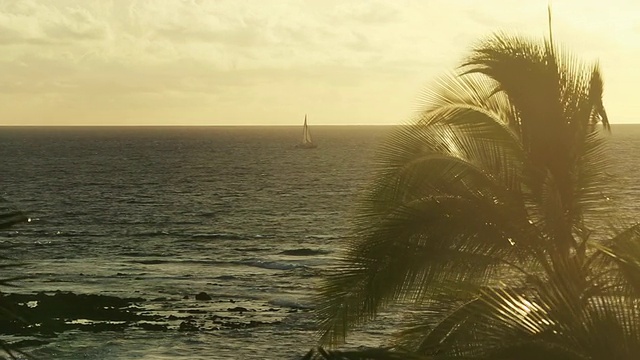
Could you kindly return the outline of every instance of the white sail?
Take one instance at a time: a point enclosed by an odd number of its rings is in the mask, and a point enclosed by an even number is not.
[[[304,148],[308,149],[311,148],[315,148],[316,146],[312,141],[309,129],[307,123],[307,116],[305,113],[305,118],[303,127],[302,142],[295,147],[299,148]]]
[[[303,129],[303,133],[302,144],[312,144],[311,136],[308,128],[307,121],[307,117],[305,113],[305,117]]]

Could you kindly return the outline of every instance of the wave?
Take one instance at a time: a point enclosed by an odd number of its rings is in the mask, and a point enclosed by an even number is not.
[[[298,249],[293,249],[285,250],[279,253],[279,254],[283,255],[298,256],[308,256],[319,255],[328,254],[329,252],[330,251],[305,248],[300,248]]]
[[[141,257],[148,257],[151,255],[147,252],[132,251],[128,251],[126,252],[119,253],[120,256]]]
[[[236,276],[230,275],[219,275],[221,276],[214,277],[214,279],[219,280],[236,280],[237,278]]]
[[[168,260],[152,259],[147,259],[143,260],[135,260],[130,262],[136,263],[149,265],[164,264],[172,262],[175,262],[173,261]]]
[[[141,253],[134,252],[130,252],[126,255],[134,257],[127,262],[147,265],[168,264],[201,264],[214,266],[219,265],[246,266],[264,269],[277,270],[305,270],[310,269],[307,265],[289,262],[277,261],[253,260],[231,261],[222,261],[210,259],[191,259],[173,258],[169,257],[165,258],[158,258],[136,259],[136,257],[141,257],[145,256]],[[152,256],[153,255],[147,254],[146,256]]]
[[[273,261],[265,261],[260,260],[256,261],[250,261],[240,262],[241,264],[249,266],[261,268],[265,269],[282,270],[289,270],[301,268],[306,268],[306,266],[298,264],[281,262]]]
[[[246,248],[235,248],[232,250],[239,252],[263,252],[271,249],[262,248],[254,247],[250,247]]]
[[[193,264],[218,265],[223,264],[233,264],[233,262],[229,262],[206,259],[187,259],[175,258],[168,256],[163,259],[154,258],[146,259],[129,259],[129,263],[150,264],[186,264],[184,265]],[[132,252],[134,253],[128,253],[127,256],[137,257],[150,256],[157,256],[162,257],[161,255],[145,254],[138,253]]]
[[[306,310],[313,309],[313,306],[309,304],[305,304],[300,302],[296,300],[281,298],[277,299],[273,299],[268,302],[270,305],[277,306],[282,308],[286,308]]]
[[[193,239],[204,240],[214,239],[233,240],[242,240],[247,239],[247,237],[242,235],[229,233],[204,233],[202,234],[195,234],[191,235],[192,240]]]
[[[256,238],[275,238],[275,235],[269,234],[257,234],[252,237]]]
[[[193,215],[193,216],[200,217],[215,217],[217,214],[217,212],[201,212]]]
[[[175,220],[171,222],[171,223],[175,225],[198,225],[202,224],[202,221],[194,220]]]
[[[305,238],[310,239],[321,239],[325,240],[334,239],[338,239],[339,237],[340,236],[330,234],[324,235],[316,234],[318,235],[309,235],[305,236]]]
[[[149,231],[144,231],[136,232],[126,233],[126,236],[139,237],[156,237],[167,236],[171,235],[168,231],[164,230],[151,230]]]
[[[83,237],[107,237],[108,234],[89,231],[75,230],[57,230],[52,232],[45,230],[36,230],[34,231],[23,231],[23,235],[38,236],[43,236],[64,237],[68,238]]]
[[[248,234],[226,233],[200,233],[198,234],[192,234],[191,237],[192,239],[196,239],[207,240],[212,239],[235,240],[244,240],[266,238],[275,238],[275,235],[269,234],[253,234],[255,235]]]

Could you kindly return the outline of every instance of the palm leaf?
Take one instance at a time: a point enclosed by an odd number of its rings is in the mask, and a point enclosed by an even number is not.
[[[328,350],[320,347],[315,349],[311,349],[301,360],[428,360],[428,358],[404,351],[385,348],[373,348],[348,351]]]
[[[602,101],[603,82],[598,65],[587,65],[549,40],[540,42],[499,33],[477,46],[455,76],[444,77],[423,97],[424,105],[414,122],[395,131],[381,148],[373,184],[360,202],[355,222],[356,238],[348,244],[342,268],[322,286],[317,308],[323,340],[332,345],[343,341],[349,329],[374,318],[379,310],[393,302],[407,302],[426,309],[424,322],[401,334],[399,343],[435,359],[454,358],[477,359],[586,359],[610,357],[629,360],[640,351],[638,304],[640,293],[640,231],[635,226],[601,244],[594,241],[588,221],[592,212],[600,206],[608,184],[603,175],[609,163],[599,122],[606,131],[610,125]]]
[[[326,341],[336,342],[345,332],[344,322],[359,323],[374,316],[378,308],[389,301],[408,298],[417,299],[426,292],[431,283],[464,279],[475,273],[480,279],[496,263],[493,252],[514,253],[514,242],[527,244],[530,224],[521,210],[519,221],[513,222],[514,216],[522,207],[517,201],[517,172],[513,170],[520,161],[522,153],[509,129],[481,109],[453,107],[442,112],[430,122],[424,117],[418,128],[402,129],[395,136],[403,141],[395,141],[383,151],[384,159],[381,163],[380,179],[364,202],[359,220],[360,241],[351,244],[347,262],[353,265],[345,270],[344,276],[331,279],[322,291],[323,304],[318,308],[321,318],[329,319],[331,313],[338,314],[334,319],[323,322]],[[461,259],[466,260],[463,266],[457,266]]]
[[[9,211],[4,213],[0,213],[0,229],[5,229],[10,227],[16,224],[29,221],[29,219],[23,212],[19,211]]]

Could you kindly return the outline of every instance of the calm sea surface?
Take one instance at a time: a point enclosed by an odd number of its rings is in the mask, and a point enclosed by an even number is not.
[[[206,332],[177,332],[178,320],[166,332],[149,331],[134,327],[122,332],[95,333],[65,332],[48,344],[33,348],[33,353],[47,359],[295,359],[315,344],[310,298],[324,270],[335,262],[348,235],[350,213],[355,197],[368,181],[376,147],[391,127],[313,127],[312,134],[319,147],[311,150],[292,149],[302,133],[299,127],[209,128],[0,128],[0,194],[14,207],[27,211],[33,221],[0,233],[0,242],[16,246],[6,255],[25,264],[19,271],[35,277],[21,282],[17,292],[65,290],[77,293],[145,297],[148,310],[167,316],[198,308]],[[612,170],[610,178],[616,192],[604,195],[616,210],[605,214],[609,220],[633,221],[640,212],[640,172],[635,154],[640,154],[640,125],[617,125],[610,137]],[[369,327],[360,344],[385,334],[385,320]],[[228,327],[206,322],[213,315],[228,317]],[[194,295],[203,291],[214,297],[211,301],[195,301]],[[247,312],[229,312],[232,307],[246,307]]]

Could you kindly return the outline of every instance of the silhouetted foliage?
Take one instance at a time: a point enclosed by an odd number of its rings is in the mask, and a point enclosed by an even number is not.
[[[301,360],[425,360],[428,358],[406,352],[383,348],[372,348],[360,350],[347,351],[329,350],[319,347],[309,351]]]
[[[350,328],[374,319],[381,309],[394,302],[407,303],[423,310],[425,317],[398,334],[395,343],[415,354],[434,359],[636,359],[640,351],[640,226],[636,225],[614,235],[597,233],[590,214],[602,207],[609,180],[603,176],[609,163],[605,153],[604,131],[610,127],[602,101],[603,83],[598,64],[585,64],[572,55],[555,47],[549,40],[540,42],[499,33],[475,47],[456,75],[443,77],[432,92],[425,93],[423,109],[416,120],[393,133],[380,150],[375,180],[359,207],[356,239],[350,243],[341,268],[322,285],[317,310],[324,343],[333,347],[343,342]],[[325,358],[340,358],[339,352],[318,352]]]
[[[9,211],[4,213],[0,213],[0,229],[5,229],[10,227],[16,224],[28,221],[28,217],[24,213],[20,211]]]
[[[0,230],[5,229],[17,224],[28,221],[29,219],[23,212],[15,210],[3,209],[0,215]],[[6,342],[0,339],[0,347],[4,352],[6,356],[0,356],[0,359],[17,359],[16,355],[20,355],[27,358],[33,359],[33,357],[21,350],[17,349]],[[0,306],[0,322],[5,321],[16,321],[23,322],[25,321],[14,312],[4,307]],[[4,278],[0,278],[0,286],[5,287],[14,287],[13,282],[19,280],[27,278],[27,276],[17,276],[19,277]],[[18,267],[22,264],[11,262],[10,263],[0,264],[0,268],[5,269]],[[5,253],[11,246],[3,246],[2,249]],[[6,256],[0,254],[0,259],[7,260]]]

